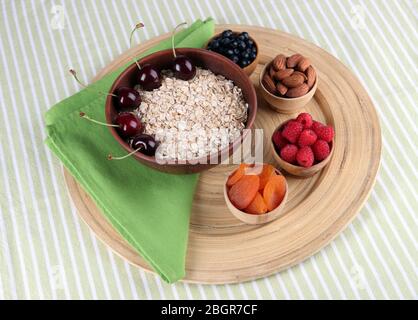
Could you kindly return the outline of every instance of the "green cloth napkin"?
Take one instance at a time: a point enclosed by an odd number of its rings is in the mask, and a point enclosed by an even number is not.
[[[171,283],[185,276],[185,258],[187,246],[190,213],[195,188],[199,175],[172,175],[159,172],[141,164],[132,157],[121,161],[108,161],[106,156],[110,153],[117,155],[126,153],[111,135],[107,127],[93,124],[78,116],[81,110],[94,119],[105,121],[104,109],[106,96],[95,93],[96,90],[107,92],[116,78],[130,63],[89,86],[94,90],[85,89],[52,107],[45,115],[48,136],[45,142],[48,146],[92,198],[115,228],[161,276],[164,280]],[[189,27],[176,35],[176,47],[202,47],[214,32],[214,21],[210,18],[205,21],[198,20]],[[166,39],[139,57],[171,47],[171,40]]]

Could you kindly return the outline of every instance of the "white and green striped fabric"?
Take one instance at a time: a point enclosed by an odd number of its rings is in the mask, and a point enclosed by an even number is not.
[[[123,0],[119,1],[99,0],[0,0],[0,105],[2,113],[0,127],[0,299],[268,299],[416,299],[418,290],[417,267],[417,175],[418,69],[418,2],[414,0],[369,1],[348,0],[276,1],[228,0]],[[255,281],[233,285],[164,284],[159,278],[131,266],[113,253],[96,238],[79,218],[67,192],[61,165],[44,145],[45,133],[43,115],[50,106],[78,91],[79,87],[67,73],[69,66],[74,67],[85,82],[89,82],[100,69],[128,48],[128,33],[136,22],[143,21],[147,27],[136,35],[136,41],[142,41],[170,31],[177,23],[212,16],[219,23],[259,25],[288,32],[313,42],[333,54],[346,64],[361,81],[373,99],[381,120],[383,140],[383,157],[375,188],[357,218],[335,241],[308,260],[286,271]]]

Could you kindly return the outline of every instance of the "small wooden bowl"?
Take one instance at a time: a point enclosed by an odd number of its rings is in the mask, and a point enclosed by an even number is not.
[[[314,84],[310,91],[304,95],[300,97],[296,98],[292,98],[280,97],[271,93],[266,89],[262,83],[262,79],[267,69],[270,65],[270,62],[264,66],[261,72],[259,78],[259,85],[262,96],[267,101],[269,106],[274,110],[280,113],[287,114],[292,114],[297,112],[301,109],[311,100],[315,93],[317,88],[318,82],[318,76],[317,76]]]
[[[255,46],[257,50],[256,58],[247,66],[241,69],[249,76],[253,73],[256,68],[258,64],[260,54],[259,53],[259,47],[256,40],[253,37],[249,36],[249,38],[253,41]],[[208,40],[208,41],[204,47],[206,50],[207,48],[209,43],[215,38],[220,36],[222,32],[221,32],[217,34],[216,34]],[[238,34],[241,32],[233,32],[233,34]]]
[[[273,210],[264,214],[250,214],[240,210],[235,207],[230,200],[228,194],[228,189],[226,185],[226,182],[229,176],[224,180],[224,197],[228,208],[233,215],[240,220],[247,224],[255,225],[268,223],[276,219],[281,216],[285,212],[283,211],[288,195],[288,185],[286,180],[286,192],[284,197],[280,205]],[[277,174],[281,175],[281,173],[277,168],[276,171]],[[234,170],[231,174],[235,171]]]
[[[272,138],[272,136],[270,140],[273,156],[274,158],[281,168],[287,172],[295,176],[304,177],[309,177],[315,174],[324,168],[330,161],[333,154],[334,146],[334,139],[330,144],[330,153],[327,158],[316,164],[308,168],[303,167],[291,164],[283,160],[277,152]],[[288,121],[286,121],[276,128],[273,133],[277,130],[284,126]]]

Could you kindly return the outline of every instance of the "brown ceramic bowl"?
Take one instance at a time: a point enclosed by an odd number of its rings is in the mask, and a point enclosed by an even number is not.
[[[233,81],[235,85],[241,88],[245,100],[248,104],[248,117],[245,129],[249,129],[252,127],[256,116],[257,106],[257,99],[255,89],[251,81],[242,69],[237,65],[222,55],[204,49],[188,48],[178,48],[175,52],[188,56],[196,66],[211,70],[214,74],[219,74]],[[245,130],[243,134],[227,147],[218,151],[218,153],[213,155],[191,161],[179,161],[167,163],[159,163],[154,156],[148,156],[138,152],[134,153],[133,157],[142,163],[157,170],[164,172],[178,174],[197,173],[211,168],[215,166],[232,154],[235,146],[241,143],[248,130]],[[168,49],[154,53],[139,60],[140,65],[149,63],[161,70],[170,68],[173,58],[172,50]],[[109,92],[111,93],[115,92],[117,88],[124,86],[133,87],[138,84],[137,78],[138,74],[138,68],[134,62],[128,68],[124,70],[114,82]],[[117,113],[114,99],[109,95],[106,101],[105,112],[107,123],[111,124]],[[120,137],[115,128],[109,127],[112,135],[127,152],[132,152],[133,150],[125,140]]]
[[[266,89],[262,83],[263,77],[267,69],[270,65],[270,62],[264,66],[261,72],[259,78],[259,86],[263,97],[267,102],[270,107],[274,110],[280,113],[287,114],[291,114],[295,113],[299,111],[311,100],[315,93],[317,88],[318,82],[318,75],[312,88],[304,95],[300,97],[295,98],[291,98],[281,97],[273,94]]]
[[[231,213],[237,218],[247,224],[255,225],[268,223],[278,218],[283,215],[285,205],[287,200],[288,194],[288,185],[286,180],[286,192],[284,197],[281,203],[273,210],[263,214],[250,214],[244,211],[237,209],[232,203],[229,198],[228,193],[228,188],[226,185],[227,180],[229,176],[228,176],[224,183],[224,196],[226,204]],[[276,168],[276,173],[281,176],[281,172]],[[230,175],[232,175],[235,171],[234,169]]]
[[[302,177],[308,177],[312,176],[317,173],[325,167],[330,161],[332,157],[334,149],[334,139],[330,144],[330,153],[327,158],[316,164],[308,168],[292,164],[282,159],[276,150],[272,137],[270,140],[273,156],[276,161],[283,170],[295,176]],[[277,130],[281,130],[284,126],[289,120],[283,123],[274,130],[273,133]]]
[[[253,37],[249,36],[249,38],[253,41],[255,46],[257,50],[257,54],[255,59],[247,66],[241,69],[246,73],[249,77],[252,74],[256,67],[258,63],[260,54],[259,53],[259,47],[256,40]],[[208,41],[205,46],[206,49],[208,45],[213,39],[214,39],[220,36],[221,34],[222,33],[218,33],[208,40]],[[233,34],[237,34],[241,32],[239,32],[233,32]]]

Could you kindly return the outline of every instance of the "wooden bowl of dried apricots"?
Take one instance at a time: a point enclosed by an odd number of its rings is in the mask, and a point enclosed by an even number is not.
[[[224,196],[228,208],[233,215],[240,220],[248,224],[263,224],[277,219],[282,213],[287,199],[288,191],[288,186],[285,178],[278,169],[269,164],[242,164],[230,174],[226,180],[224,186]]]

